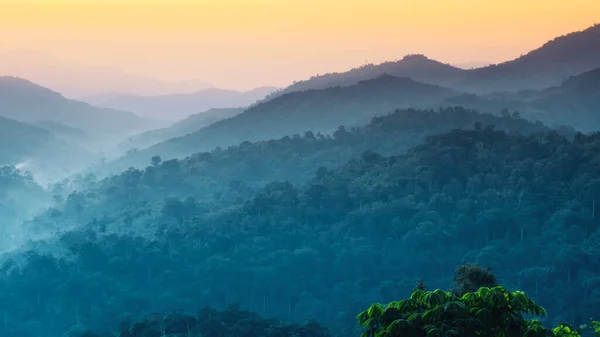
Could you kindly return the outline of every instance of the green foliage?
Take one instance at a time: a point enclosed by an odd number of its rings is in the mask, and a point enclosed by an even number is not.
[[[597,320],[590,319],[589,323],[579,326],[579,328],[574,328],[566,324],[560,324],[551,330],[555,337],[580,337],[586,330],[590,330],[596,337],[600,336],[600,321],[595,321]]]
[[[513,337],[522,337],[547,336],[547,331],[536,320],[523,318],[523,314],[541,317],[546,315],[545,310],[520,291],[511,292],[500,286],[491,288],[483,287],[475,292],[468,292],[459,297],[451,292],[437,290],[430,292],[419,290],[414,291],[409,299],[391,303],[386,306],[375,304],[357,316],[359,323],[365,330],[361,336],[365,337],[427,336],[434,337],[450,336]]]
[[[461,296],[466,293],[473,292],[482,287],[493,287],[497,285],[496,276],[490,272],[490,268],[484,268],[475,264],[465,263],[456,269],[453,279],[454,292]]]

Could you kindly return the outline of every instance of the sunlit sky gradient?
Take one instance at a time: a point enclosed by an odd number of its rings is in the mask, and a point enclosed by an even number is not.
[[[461,63],[473,61],[499,62],[517,57],[556,36],[586,28],[600,20],[600,1],[596,0],[353,0],[117,0],[0,0],[0,52],[22,49],[41,50],[64,60],[97,66],[116,66],[126,71],[167,80],[201,79],[219,87],[245,89],[265,85],[285,86],[294,80],[304,79],[316,74],[343,70],[369,62],[375,63],[398,59],[409,53],[420,53],[447,63]]]

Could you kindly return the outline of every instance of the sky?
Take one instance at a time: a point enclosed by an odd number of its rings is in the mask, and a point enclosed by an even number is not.
[[[198,79],[219,87],[242,90],[270,85],[282,87],[317,74],[344,70],[365,64],[399,59],[407,54],[418,53],[446,63],[488,62],[495,63],[515,58],[559,35],[584,29],[600,21],[600,0],[360,0],[66,0],[0,0],[0,53],[18,50],[34,50],[61,60],[87,66],[115,67],[127,72],[168,81],[180,81]]]

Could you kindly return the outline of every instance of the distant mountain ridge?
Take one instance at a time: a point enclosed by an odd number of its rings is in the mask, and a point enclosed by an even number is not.
[[[551,86],[558,85],[569,77],[600,67],[600,25],[595,25],[584,30],[558,37],[536,49],[516,59],[495,65],[472,69],[462,69],[430,59],[423,55],[409,55],[398,61],[392,62],[386,62],[376,65],[372,64],[352,69],[346,72],[334,73],[311,77],[310,79],[297,82],[267,97],[271,99],[290,92],[339,86],[347,86],[385,74],[409,78],[425,83],[444,86],[467,92],[478,93],[486,93],[505,90],[513,91],[528,89],[534,89],[538,90]]]
[[[97,157],[76,145],[57,138],[53,133],[46,129],[3,117],[0,117],[0,162],[0,166],[9,165],[22,167],[33,172],[39,178],[46,179],[56,175],[63,176],[83,168]]]
[[[166,81],[139,75],[128,73],[117,68],[107,67],[94,67],[63,61],[42,51],[28,50],[17,50],[0,54],[0,74],[25,78],[57,91],[70,98],[81,100],[82,97],[110,92],[118,92],[142,95],[162,95],[186,92],[192,92],[210,87],[210,85],[201,80],[177,81]]]
[[[535,98],[527,102],[530,106],[544,111],[558,120],[563,120],[563,123],[570,123],[585,132],[595,132],[600,130],[600,68],[598,68],[579,75],[571,77],[564,82],[560,86],[549,88],[538,93]]]
[[[133,148],[143,149],[167,140],[173,138],[181,137],[199,130],[204,127],[224,119],[232,117],[243,112],[246,108],[214,108],[203,112],[192,115],[168,127],[144,132],[133,136],[119,146],[123,149],[135,149]]]
[[[116,162],[124,167],[147,162],[150,157],[158,154],[165,158],[182,157],[219,147],[234,145],[247,141],[257,141],[301,134],[306,131],[332,133],[340,124],[349,127],[367,124],[371,118],[388,113],[397,108],[429,108],[459,106],[497,114],[503,111],[511,113],[516,111],[530,119],[541,121],[550,125],[567,125],[586,132],[600,130],[600,68],[570,78],[561,85],[538,91],[526,91],[507,95],[503,99],[502,94],[484,95],[466,94],[442,87],[421,83],[407,78],[383,75],[371,80],[360,81],[357,85],[291,92],[253,106],[236,116],[217,122],[188,135],[171,139],[125,157]]]
[[[239,115],[217,122],[188,135],[171,139],[125,157],[115,162],[116,167],[126,167],[146,164],[152,155],[160,155],[165,158],[184,157],[197,152],[210,150],[219,146],[224,147],[241,143],[245,141],[257,141],[271,139],[296,134],[302,134],[307,131],[328,133],[332,132],[340,125],[350,126],[366,124],[374,117],[386,114],[398,108],[420,107],[458,94],[450,89],[417,82],[408,78],[395,77],[390,75],[382,75],[374,79],[362,81],[355,85],[299,92],[292,92],[268,101],[252,106]]]
[[[80,129],[74,128],[64,124],[55,121],[49,120],[43,120],[36,122],[30,124],[45,129],[46,129],[53,133],[55,136],[76,137],[86,137],[86,132]]]
[[[175,94],[171,95],[149,96],[124,95],[114,94],[102,97],[102,96],[96,98],[90,97],[85,100],[89,103],[98,106],[133,112],[140,116],[148,118],[174,121],[183,119],[193,114],[213,108],[233,108],[243,106],[247,106],[265,98],[269,94],[278,89],[274,87],[261,87],[248,91],[244,92],[214,88],[205,89],[192,93]]]
[[[559,85],[539,90],[530,90],[515,92],[503,92],[486,95],[463,94],[443,100],[439,105],[458,105],[486,112],[496,113],[504,109],[511,111],[517,111],[531,119],[535,119],[550,125],[568,125],[584,132],[595,132],[600,130],[600,67],[569,78]]]
[[[130,112],[95,107],[83,102],[68,99],[56,92],[24,79],[6,76],[0,78],[0,115],[26,123],[33,123],[45,121],[51,121],[60,123],[72,128],[80,129],[84,131],[106,135],[117,134],[125,134],[145,130],[157,123],[142,118]]]
[[[291,92],[315,89],[325,89],[330,87],[354,85],[361,81],[375,78],[382,75],[388,75],[400,77],[407,77],[420,82],[442,85],[446,84],[450,84],[459,79],[463,71],[462,69],[430,59],[423,55],[418,54],[408,55],[399,61],[389,62],[385,62],[377,65],[371,64],[352,69],[346,72],[332,73],[318,76],[314,76],[307,80],[297,82],[282,90],[276,93],[277,96]]]
[[[538,48],[516,59],[502,63],[468,71],[466,87],[472,88],[482,85],[491,86],[494,90],[539,89],[559,84],[570,77],[600,67],[600,23],[584,30],[557,37]]]

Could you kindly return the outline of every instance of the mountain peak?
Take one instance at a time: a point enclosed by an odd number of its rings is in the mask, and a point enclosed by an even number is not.
[[[21,94],[34,95],[33,97],[58,98],[62,98],[62,95],[52,90],[32,82],[24,78],[12,76],[0,76],[0,90],[2,91],[0,95],[19,95]]]
[[[575,73],[593,69],[600,63],[600,24],[596,24],[586,29],[559,36],[547,42],[541,46],[514,60],[502,63],[497,66],[502,67],[518,65],[532,70],[537,68],[542,69],[551,69],[558,66],[573,68],[578,69]]]
[[[405,61],[433,61],[430,59],[422,54],[407,54],[409,55],[405,55],[402,60]]]
[[[7,85],[14,86],[18,85],[29,86],[39,86],[26,79],[20,77],[12,76],[0,76],[0,85],[9,86]]]

